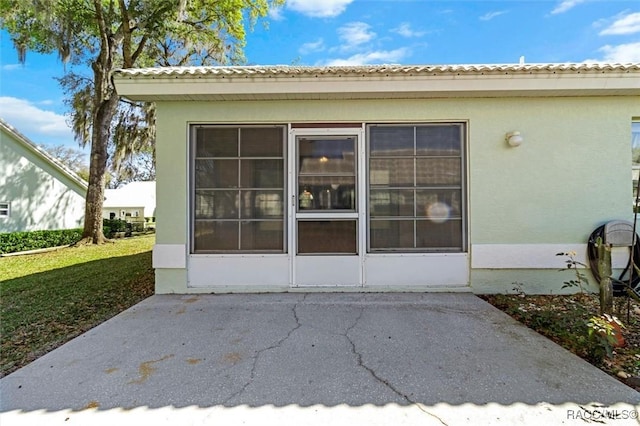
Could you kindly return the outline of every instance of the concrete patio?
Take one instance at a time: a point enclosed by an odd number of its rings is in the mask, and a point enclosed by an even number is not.
[[[289,293],[252,295],[157,295],[148,299],[10,375],[0,380],[0,423],[4,426],[42,424],[215,424],[424,424],[583,424],[584,419],[618,425],[636,424],[640,394],[519,323],[472,294],[389,293],[385,294],[333,293]]]

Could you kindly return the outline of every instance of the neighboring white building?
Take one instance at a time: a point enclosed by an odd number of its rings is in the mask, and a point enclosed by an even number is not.
[[[23,231],[82,228],[84,218],[87,183],[75,173],[70,170],[7,123],[0,119],[0,233]]]
[[[118,189],[106,189],[103,207],[103,218],[108,219],[118,219],[127,220],[127,218],[140,218],[140,220],[155,216],[155,190],[156,186],[155,181],[146,181],[142,182],[131,182]]]

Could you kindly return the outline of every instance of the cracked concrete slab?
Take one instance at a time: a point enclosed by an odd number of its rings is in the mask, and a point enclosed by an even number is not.
[[[627,418],[618,417],[613,424],[636,424],[640,394],[523,326],[471,294],[399,294],[311,293],[307,294],[153,296],[0,381],[0,420],[3,426],[34,423],[69,424],[67,420],[91,418],[94,425],[137,419],[172,420],[184,424],[202,424],[213,418],[226,420],[224,424],[263,424],[268,418],[281,424],[311,424],[322,419],[365,421],[369,424],[385,424],[384,418],[396,424],[457,424],[464,419],[507,424],[540,424],[542,418],[554,423],[597,410],[614,410]]]

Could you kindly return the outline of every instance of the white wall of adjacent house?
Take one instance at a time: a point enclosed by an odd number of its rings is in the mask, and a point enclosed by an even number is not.
[[[103,209],[103,219],[118,219],[125,220],[128,218],[144,218],[144,208],[142,207],[130,208],[132,207],[126,207],[118,208],[108,207]]]
[[[39,155],[27,148],[10,134],[3,131],[0,138],[0,206],[5,207],[0,210],[0,232],[66,229],[78,228],[82,226],[84,216],[85,202],[84,189]]]

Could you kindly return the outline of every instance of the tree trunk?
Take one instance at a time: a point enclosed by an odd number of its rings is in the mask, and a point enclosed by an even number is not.
[[[611,276],[611,247],[603,242],[599,237],[597,246],[598,256],[598,260],[597,265],[600,278],[600,314],[611,314],[613,310],[613,292]]]
[[[105,22],[99,0],[94,0],[96,16],[101,32],[101,38],[100,53],[92,65],[94,77],[94,87],[90,172],[85,207],[85,218],[83,234],[83,241],[87,243],[101,244],[106,241],[103,231],[103,221],[102,214],[105,186],[105,176],[108,160],[108,146],[111,139],[111,127],[114,116],[117,109],[118,97],[111,80],[111,75],[116,44]]]
[[[105,176],[107,168],[108,157],[107,146],[110,139],[111,127],[111,122],[115,112],[115,108],[117,104],[117,96],[112,96],[108,99],[103,101],[97,109],[93,120],[91,151],[90,170],[87,194],[85,208],[85,217],[83,235],[83,240],[96,244],[103,244],[106,240],[103,231],[103,220],[102,215],[105,186]]]

